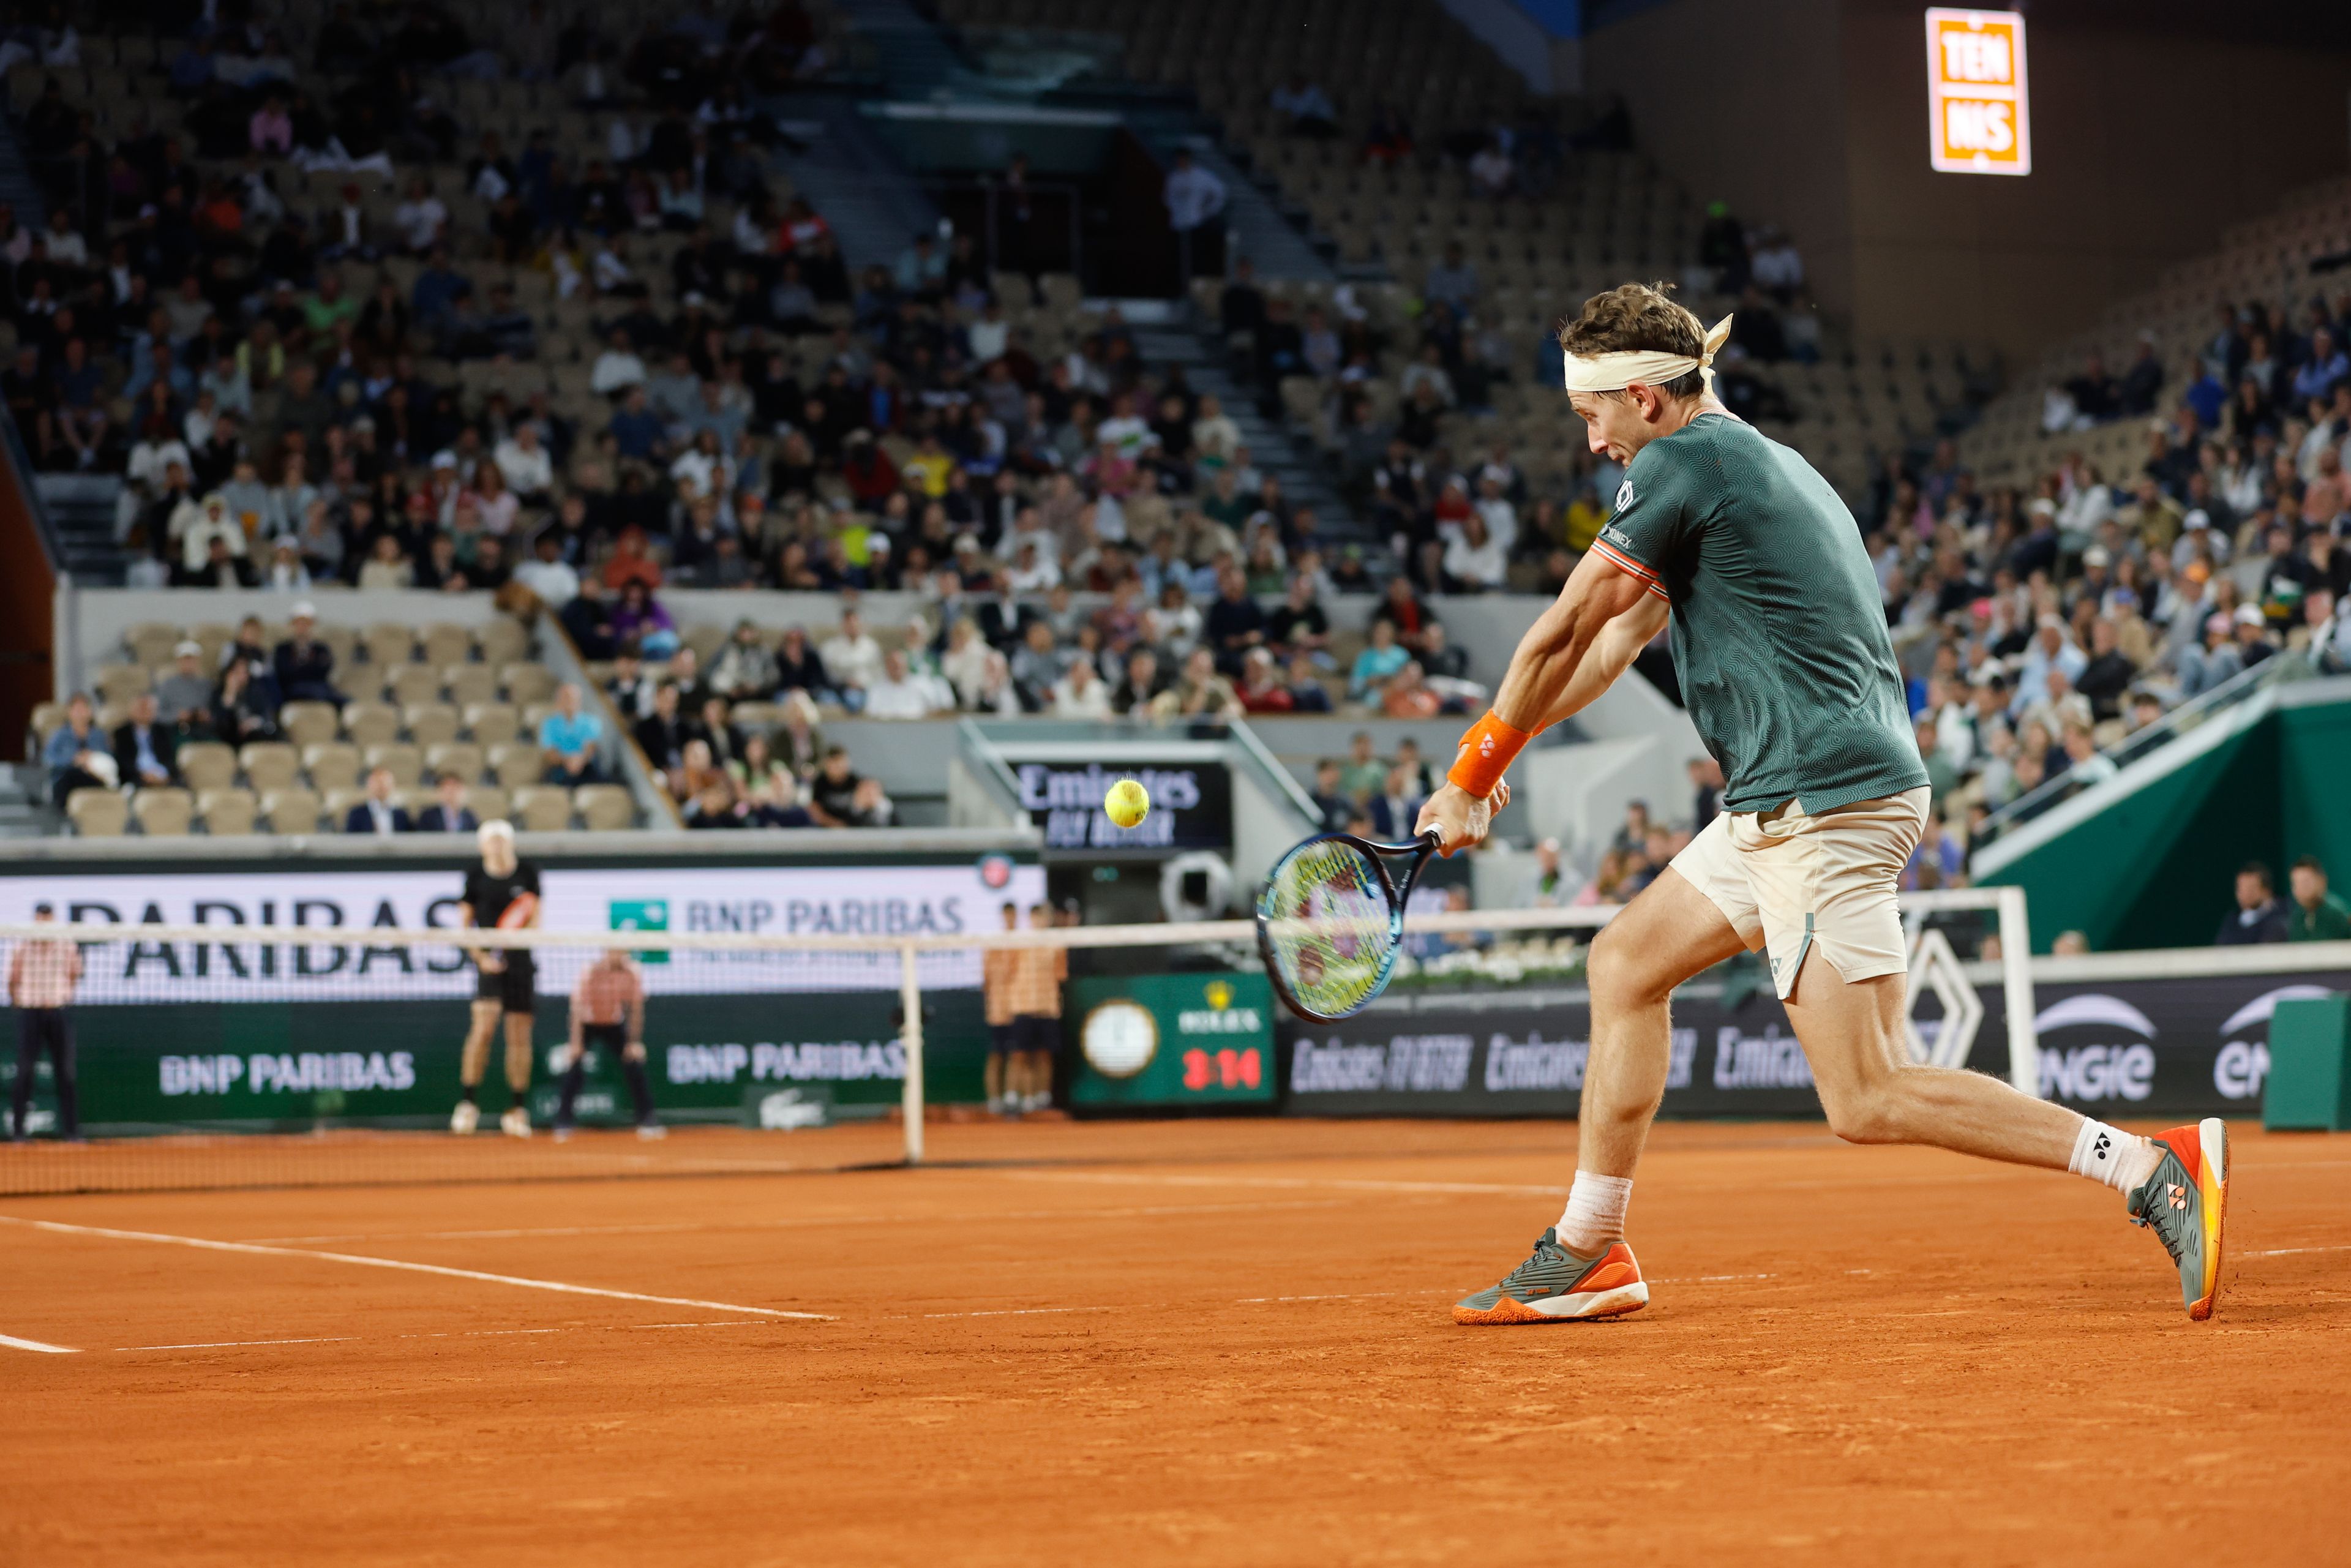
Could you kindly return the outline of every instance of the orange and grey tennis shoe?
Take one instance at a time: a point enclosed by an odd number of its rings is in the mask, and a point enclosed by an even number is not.
[[[1497,1285],[1458,1301],[1452,1312],[1457,1324],[1505,1325],[1609,1317],[1639,1311],[1649,1298],[1633,1253],[1623,1240],[1613,1241],[1600,1255],[1586,1259],[1559,1244],[1554,1229],[1546,1229],[1535,1243],[1532,1254]]]
[[[2126,1197],[2126,1212],[2135,1224],[2153,1228],[2179,1270],[2185,1308],[2191,1321],[2210,1317],[2220,1285],[2229,1172],[2226,1126],[2220,1119],[2210,1117],[2194,1125],[2170,1129],[2154,1137],[2161,1159],[2152,1176]]]

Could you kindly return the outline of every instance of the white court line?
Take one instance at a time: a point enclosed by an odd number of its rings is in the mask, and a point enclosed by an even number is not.
[[[2330,1252],[2351,1251],[2351,1244],[2287,1248],[2239,1253],[2240,1257],[2269,1257]]]
[[[831,1315],[694,1299],[641,1293],[360,1255],[76,1225],[0,1215],[0,1222],[56,1233],[152,1242],[239,1254],[315,1259],[564,1293],[731,1312],[772,1318],[833,1322]]]
[[[77,1348],[61,1346],[42,1342],[13,1336],[0,1334],[0,1345],[28,1352],[53,1354],[80,1354]]]
[[[1353,1178],[1269,1177],[1240,1174],[1220,1176],[1164,1176],[1032,1170],[1005,1170],[994,1173],[1017,1179],[1124,1185],[1192,1186],[1247,1186],[1278,1188],[1499,1196],[1564,1197],[1570,1189],[1563,1186],[1415,1181]]]
[[[118,1353],[187,1350],[191,1349],[230,1348],[353,1342],[358,1336],[315,1336],[296,1338],[280,1338],[225,1342],[198,1342],[120,1347],[115,1347]]]
[[[578,1324],[542,1328],[409,1333],[376,1337],[368,1343],[393,1340],[441,1339],[457,1337],[501,1337],[580,1332],[604,1332],[712,1328],[743,1328],[752,1326],[738,1320],[619,1325],[596,1325]],[[359,1343],[364,1336],[327,1336],[225,1342],[206,1342],[116,1347],[117,1354],[210,1348],[237,1348],[336,1343]]]
[[[651,1223],[622,1225],[279,1236],[248,1239],[256,1245],[299,1245],[343,1241],[418,1239],[506,1239],[581,1236],[666,1234],[791,1229],[839,1225],[857,1226],[903,1223],[933,1224],[1023,1219],[1102,1219],[1346,1207],[1345,1199],[1299,1199],[1254,1203],[1152,1205],[1109,1208],[1072,1208],[1048,1210],[981,1210],[960,1213],[846,1214],[758,1220]]]

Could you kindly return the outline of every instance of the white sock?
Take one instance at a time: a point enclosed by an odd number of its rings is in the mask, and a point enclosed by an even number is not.
[[[2079,1130],[2068,1167],[2071,1172],[2098,1181],[2127,1195],[2150,1178],[2162,1157],[2152,1140],[2085,1117]]]
[[[1555,1228],[1558,1242],[1578,1256],[1592,1257],[1603,1252],[1610,1243],[1622,1238],[1633,1178],[1614,1177],[1577,1170],[1567,1205]]]

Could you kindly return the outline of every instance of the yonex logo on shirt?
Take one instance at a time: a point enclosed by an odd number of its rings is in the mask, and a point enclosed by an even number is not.
[[[1600,538],[1621,549],[1631,549],[1631,540],[1625,533],[1610,523],[1603,527]]]

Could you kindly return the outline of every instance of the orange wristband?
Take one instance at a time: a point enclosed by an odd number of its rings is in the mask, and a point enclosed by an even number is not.
[[[1448,781],[1481,800],[1491,795],[1511,761],[1532,737],[1532,733],[1509,726],[1489,710],[1463,735],[1456,760],[1447,776]]]

